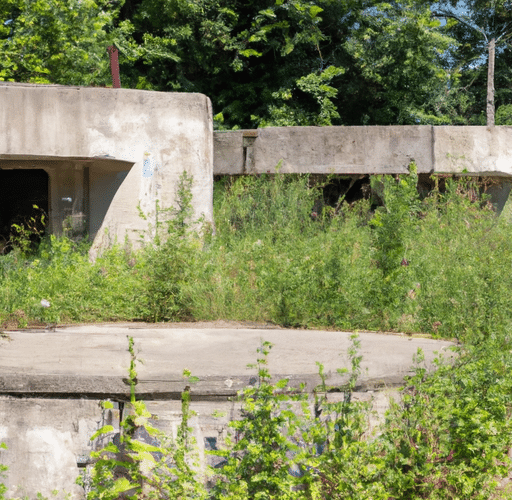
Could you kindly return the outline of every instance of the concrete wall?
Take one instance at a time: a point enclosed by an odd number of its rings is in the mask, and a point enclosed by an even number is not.
[[[83,489],[73,483],[79,473],[78,461],[92,451],[93,446],[89,438],[102,422],[102,411],[97,401],[73,399],[31,398],[24,399],[0,396],[0,441],[7,445],[7,450],[0,451],[0,463],[9,466],[9,472],[3,481],[8,489],[7,496],[35,498],[37,492],[41,492],[44,496],[51,497],[54,489],[71,493],[76,497],[83,497]]]
[[[423,126],[364,126],[342,127],[282,127],[214,133],[214,174],[251,174],[274,173],[278,165],[281,173],[344,174],[397,174],[406,173],[408,164],[413,160],[417,163],[419,173],[464,173],[494,176],[512,176],[512,127],[501,126],[497,127]]]
[[[167,93],[120,89],[109,89],[0,83],[0,160],[31,163],[43,161],[60,162],[59,175],[51,180],[52,217],[55,227],[60,222],[67,203],[73,203],[87,179],[83,172],[88,169],[89,180],[90,216],[89,228],[96,237],[93,247],[93,253],[98,251],[101,246],[115,240],[123,242],[126,236],[132,241],[137,241],[141,231],[147,231],[158,199],[163,207],[174,206],[177,181],[183,170],[193,177],[193,204],[196,216],[204,215],[206,221],[212,221],[213,163],[213,149],[211,105],[207,97],[199,94]],[[137,205],[150,216],[147,222],[138,216]],[[72,198],[72,202],[63,202],[61,198]],[[18,163],[17,168],[25,168],[26,164]]]
[[[119,431],[119,422],[123,412],[130,411],[129,407],[116,404],[112,410],[103,410],[99,399],[81,399],[76,395],[66,399],[0,396],[0,441],[7,445],[7,450],[0,450],[0,463],[9,466],[9,471],[4,479],[0,479],[8,488],[7,498],[25,497],[32,499],[39,493],[46,497],[64,500],[66,493],[70,493],[74,499],[84,498],[86,491],[76,484],[76,479],[91,467],[90,452],[98,450],[115,439]],[[208,455],[206,451],[223,447],[226,436],[231,432],[228,426],[229,422],[240,417],[240,403],[222,398],[191,402],[190,408],[195,414],[188,420],[192,435],[196,442],[200,468],[204,470],[207,465],[216,466],[222,459]],[[146,407],[156,418],[151,420],[151,425],[161,430],[168,436],[176,437],[181,421],[181,400],[147,400]],[[398,390],[388,390],[379,392],[357,392],[353,394],[353,400],[372,401],[375,414],[371,415],[368,429],[373,430],[381,422],[388,407],[390,397],[398,398]],[[113,425],[114,431],[94,441],[90,439],[94,432],[105,425]],[[326,396],[332,403],[341,400],[344,393],[331,393]],[[311,396],[310,402],[312,409],[314,401]],[[59,491],[57,497],[53,494],[55,490]]]
[[[292,330],[268,328],[211,328],[204,324],[184,326],[131,324],[79,325],[49,331],[41,330],[10,331],[0,337],[0,442],[6,442],[8,450],[0,451],[0,462],[10,466],[7,482],[10,496],[25,491],[33,499],[38,491],[48,496],[53,489],[83,493],[74,486],[75,479],[86,466],[89,453],[107,442],[90,442],[90,435],[107,423],[115,428],[107,438],[114,439],[121,419],[130,409],[124,403],[130,399],[130,388],[126,381],[131,358],[127,350],[127,335],[133,337],[138,358],[143,364],[137,363],[137,398],[146,401],[149,411],[159,417],[153,424],[169,435],[175,434],[180,422],[182,391],[190,384],[191,408],[197,415],[190,420],[203,465],[211,458],[203,453],[208,447],[221,446],[228,430],[228,422],[239,417],[240,404],[235,399],[239,391],[258,382],[257,369],[246,369],[255,359],[263,338],[274,344],[267,366],[275,382],[287,377],[291,388],[299,388],[303,382],[312,402],[315,389],[321,384],[316,362],[323,362],[326,386],[341,389],[327,394],[331,402],[343,396],[342,390],[350,375],[338,373],[337,368],[350,365],[348,350],[352,344],[351,333],[313,330]],[[396,335],[382,335],[360,332],[360,353],[363,357],[355,395],[358,399],[371,400],[381,419],[389,399],[410,373],[414,355],[420,347],[425,355],[425,368],[432,369],[437,351],[450,357],[450,342]],[[103,410],[98,403],[105,398],[117,402],[117,409]],[[181,376],[185,368],[200,379],[192,384]],[[212,416],[215,410],[225,413],[219,418]]]

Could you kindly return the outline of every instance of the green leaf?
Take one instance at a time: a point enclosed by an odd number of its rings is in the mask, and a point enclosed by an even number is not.
[[[287,379],[286,378],[278,381],[275,385],[276,388],[279,389],[283,389],[288,386],[289,379]]]
[[[119,478],[121,479],[117,479],[114,483],[113,492],[116,496],[117,495],[124,492],[134,488],[140,488],[140,485],[136,483],[131,483],[128,479],[124,478]]]
[[[262,56],[262,53],[257,51],[253,49],[246,49],[239,52],[241,56],[248,57],[254,56],[258,57]]]
[[[314,5],[312,5],[309,10],[309,11],[311,18],[315,18],[320,12],[323,12],[323,10],[321,7]]]
[[[95,439],[100,436],[113,432],[114,432],[115,428],[111,425],[105,425],[99,429],[92,435],[90,439],[91,441]]]

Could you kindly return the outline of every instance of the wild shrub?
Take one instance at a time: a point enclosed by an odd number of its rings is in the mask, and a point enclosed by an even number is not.
[[[151,239],[140,252],[116,247],[104,252],[94,263],[89,262],[86,245],[53,236],[44,239],[36,253],[28,255],[16,250],[0,258],[0,321],[4,327],[51,322],[114,320],[172,321],[177,320],[249,320],[298,327],[329,327],[347,330],[359,329],[425,333],[462,340],[508,332],[512,329],[511,281],[507,278],[512,256],[512,233],[507,218],[497,216],[472,179],[443,180],[444,190],[436,188],[425,198],[416,193],[417,177],[412,164],[410,175],[376,177],[373,186],[385,203],[375,211],[367,200],[318,211],[319,190],[306,175],[274,174],[216,181],[214,193],[215,235],[210,226],[192,221],[191,192],[192,179],[184,174],[179,181],[176,207],[156,211],[157,219]],[[46,311],[40,306],[43,299],[52,305]]]
[[[369,430],[369,416],[371,412],[371,402],[357,401],[352,398],[361,369],[360,342],[355,334],[351,336],[352,344],[348,351],[351,368],[338,369],[339,374],[348,374],[348,381],[342,386],[334,388],[326,386],[326,378],[323,365],[318,363],[321,382],[315,397],[315,414],[309,414],[302,425],[306,431],[301,436],[304,443],[304,450],[296,459],[301,465],[303,473],[302,479],[304,498],[317,499],[385,499],[389,498],[385,485],[381,482],[385,461],[380,452],[380,446]],[[342,393],[344,398],[337,402],[329,402],[328,395],[334,389]]]
[[[209,498],[213,500],[282,498],[289,499],[411,499],[510,498],[499,484],[512,470],[508,454],[512,445],[510,392],[512,383],[509,341],[502,340],[458,349],[456,357],[437,358],[434,372],[426,368],[421,351],[417,354],[414,374],[407,379],[399,401],[393,403],[377,433],[371,434],[367,423],[372,404],[356,401],[353,396],[361,370],[360,345],[356,335],[348,352],[352,368],[337,370],[347,376],[345,384],[335,388],[327,386],[323,366],[319,363],[320,384],[313,405],[302,390],[291,390],[286,379],[273,383],[267,368],[267,357],[272,346],[263,340],[257,358],[258,382],[240,392],[241,418],[228,424],[231,432],[222,450],[212,452],[226,459],[223,467],[210,470],[212,488],[206,493],[201,480],[186,458],[191,452],[188,439],[188,391],[183,392],[183,422],[176,438],[165,445],[165,437],[148,423],[150,416],[142,402],[136,401],[134,392],[136,377],[132,339],[129,346],[132,357],[130,376],[134,412],[123,420],[120,444],[110,444],[93,454],[96,459],[88,498],[116,498],[121,495],[131,498]],[[136,434],[143,428],[155,444],[141,441]],[[343,397],[337,402],[329,401],[332,389],[340,390]],[[95,436],[111,432],[112,427],[103,427]]]
[[[8,467],[0,463],[0,481],[5,478],[8,471]],[[0,482],[0,500],[5,500],[5,493],[7,492],[7,488],[3,482]],[[6,451],[7,447],[4,443],[0,443],[0,451],[5,449]]]
[[[293,488],[296,482],[289,471],[292,464],[291,454],[299,448],[293,441],[293,436],[297,433],[299,419],[292,406],[292,401],[305,401],[305,394],[290,392],[287,379],[280,380],[275,384],[270,383],[270,374],[267,368],[267,356],[272,346],[269,342],[263,342],[258,351],[258,381],[253,387],[248,387],[241,392],[238,399],[242,405],[241,418],[230,422],[229,426],[233,433],[226,440],[226,449],[214,453],[225,458],[225,463],[221,470],[215,472],[215,483],[210,493],[214,499],[254,499],[275,498],[286,499],[299,498]]]
[[[125,319],[137,317],[137,311],[135,305],[140,294],[140,263],[117,246],[108,250],[94,263],[89,262],[88,247],[85,243],[77,243],[65,237],[57,237],[53,235],[44,238],[36,253],[27,257],[15,251],[0,258],[0,324],[17,327],[51,322],[90,321]],[[41,306],[42,299],[51,304],[48,310]]]
[[[457,359],[449,363],[439,361],[434,372],[428,373],[422,364],[423,358],[419,352],[414,376],[408,379],[402,391],[401,400],[392,406],[383,429],[381,440],[381,455],[386,463],[381,480],[392,498],[458,499],[463,498],[488,499],[499,493],[499,481],[508,475],[511,466],[508,454],[512,441],[510,433],[511,421],[511,407],[508,395],[511,388],[509,346],[500,341],[464,348]],[[507,494],[501,491],[502,498],[507,498]]]
[[[196,260],[198,254],[201,250],[201,241],[193,227],[193,208],[191,202],[191,189],[193,179],[184,171],[179,180],[177,191],[177,206],[162,210],[157,202],[156,209],[156,222],[152,241],[146,243],[140,255],[144,263],[144,270],[142,276],[144,288],[139,313],[146,321],[163,321],[185,319],[191,319],[189,300],[184,288],[189,281],[194,281],[197,268]]]
[[[182,424],[176,437],[166,435],[151,425],[150,420],[154,416],[148,411],[144,402],[136,399],[135,388],[137,383],[136,360],[133,338],[129,337],[129,350],[131,357],[129,380],[131,390],[130,407],[132,411],[127,414],[120,423],[121,431],[118,443],[110,442],[100,450],[90,453],[95,462],[91,470],[78,478],[77,482],[88,489],[87,498],[91,500],[96,499],[141,498],[179,500],[206,499],[206,492],[201,481],[196,477],[191,450],[192,443],[187,422],[190,413],[189,408],[190,395],[187,386],[194,380],[188,372],[184,373],[184,390],[182,396]],[[91,440],[110,434],[114,429],[112,425],[105,425],[92,436]],[[105,401],[104,408],[111,408],[112,404]]]

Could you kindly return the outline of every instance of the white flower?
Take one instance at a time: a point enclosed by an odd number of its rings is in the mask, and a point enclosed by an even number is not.
[[[51,304],[50,303],[48,300],[44,299],[42,299],[41,302],[41,306],[45,308],[49,308]]]

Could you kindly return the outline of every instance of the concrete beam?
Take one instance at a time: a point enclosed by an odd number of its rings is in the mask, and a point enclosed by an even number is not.
[[[512,175],[512,127],[504,126],[489,127],[481,126],[440,126],[433,127],[434,161],[434,172],[456,174],[467,173],[471,175],[498,177],[507,177]]]
[[[248,131],[214,132],[214,175],[227,174],[231,175],[248,174],[275,173],[278,166],[281,173],[344,174],[359,174],[370,175],[406,173],[408,164],[414,159],[418,167],[418,173],[439,173],[460,174],[467,173],[480,176],[505,177],[512,175],[512,127],[477,127],[455,126],[444,127],[422,126],[364,126],[342,127],[272,127]],[[250,145],[245,138],[249,136],[253,139]]]

